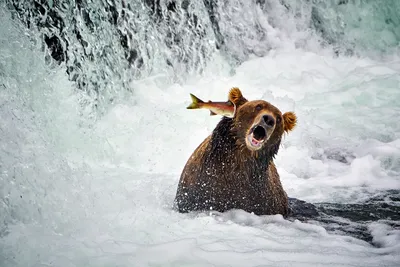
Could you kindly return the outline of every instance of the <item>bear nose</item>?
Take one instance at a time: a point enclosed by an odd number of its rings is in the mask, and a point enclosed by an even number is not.
[[[264,121],[268,127],[273,127],[275,123],[275,122],[274,118],[270,115],[264,115],[263,118]]]

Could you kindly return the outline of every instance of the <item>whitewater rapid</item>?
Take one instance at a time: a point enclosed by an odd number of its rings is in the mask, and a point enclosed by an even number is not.
[[[391,190],[400,190],[400,125],[396,119],[400,112],[400,59],[395,55],[382,59],[363,57],[338,57],[328,50],[311,51],[289,45],[270,50],[265,56],[249,58],[232,72],[231,67],[222,57],[215,56],[202,75],[191,76],[183,83],[172,82],[168,72],[130,81],[131,92],[125,92],[100,116],[83,103],[93,101],[85,92],[78,90],[65,73],[65,65],[49,65],[45,63],[39,44],[32,44],[29,35],[3,8],[1,12],[0,59],[0,164],[0,266],[270,266],[400,266],[400,222],[384,220],[366,223],[372,241],[368,242],[343,233],[331,233],[317,223],[285,220],[280,216],[257,216],[236,210],[223,213],[178,214],[172,207],[180,172],[191,153],[211,132],[219,119],[203,110],[187,110],[191,92],[203,100],[225,100],[230,87],[238,86],[247,99],[265,99],[283,111],[294,111],[300,120],[294,131],[285,137],[275,162],[287,195],[311,202],[358,203]]]

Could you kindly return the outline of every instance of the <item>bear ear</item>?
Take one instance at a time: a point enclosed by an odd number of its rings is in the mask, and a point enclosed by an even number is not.
[[[292,112],[287,112],[283,114],[284,130],[284,131],[288,133],[290,131],[296,126],[297,122],[297,116]]]
[[[239,88],[235,87],[233,87],[229,92],[228,99],[235,105],[235,109],[239,108],[239,107],[249,101],[245,98],[243,96]]]

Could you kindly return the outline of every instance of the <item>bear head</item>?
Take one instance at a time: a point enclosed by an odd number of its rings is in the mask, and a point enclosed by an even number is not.
[[[239,146],[245,146],[252,152],[258,151],[264,148],[279,146],[283,134],[289,132],[296,126],[297,118],[293,112],[287,112],[283,114],[281,112],[278,108],[263,100],[259,100],[249,101],[243,97],[239,89],[233,87],[229,94],[229,99],[235,106],[235,113],[233,117],[232,130],[235,134],[236,142]]]

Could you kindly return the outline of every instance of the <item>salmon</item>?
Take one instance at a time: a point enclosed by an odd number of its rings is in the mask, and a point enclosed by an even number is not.
[[[219,115],[232,118],[234,116],[235,110],[235,105],[229,100],[225,102],[213,102],[211,101],[205,102],[200,99],[194,95],[190,94],[192,101],[192,103],[186,108],[189,109],[206,109],[210,110],[210,116]]]

